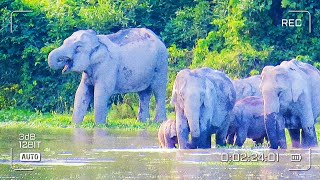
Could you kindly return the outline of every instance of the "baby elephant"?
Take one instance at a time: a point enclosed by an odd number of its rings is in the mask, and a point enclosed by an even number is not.
[[[235,105],[233,110],[234,116],[234,121],[230,124],[228,132],[228,138],[227,140],[228,144],[234,144],[234,137],[236,134],[236,140],[235,144],[241,147],[244,143],[247,138],[251,138],[256,144],[262,144],[265,138],[267,138],[264,121],[264,116],[263,112],[264,108],[263,99],[260,97],[254,96],[250,96],[243,99],[237,101]]]
[[[176,144],[178,144],[176,129],[176,124],[175,120],[167,119],[169,120],[164,121],[161,125],[159,129],[158,136],[159,142],[161,147],[164,148],[176,148]]]

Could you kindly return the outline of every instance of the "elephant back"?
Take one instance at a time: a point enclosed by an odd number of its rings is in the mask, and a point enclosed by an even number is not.
[[[158,40],[160,39],[152,32],[152,31],[145,28],[130,28],[122,30],[121,30],[115,33],[107,35],[108,38],[114,43],[120,46],[124,46],[133,42],[146,41],[144,40],[150,39],[151,41]]]
[[[256,117],[263,116],[263,110],[264,106],[263,99],[262,97],[253,96],[249,96],[245,98],[237,101],[235,107],[242,107],[243,111],[243,114],[246,116]]]

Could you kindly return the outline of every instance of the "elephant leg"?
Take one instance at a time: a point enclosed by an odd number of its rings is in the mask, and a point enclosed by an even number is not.
[[[98,84],[97,84],[94,89],[94,113],[95,123],[98,124],[104,124],[106,123],[106,119],[108,112],[108,101],[112,94],[112,92],[110,89],[106,90],[106,88]]]
[[[242,147],[246,139],[247,135],[247,130],[243,130],[243,129],[242,127],[242,131],[240,127],[236,133],[236,139],[235,144],[240,147]]]
[[[161,148],[165,148],[165,138],[163,134],[162,134],[158,136],[159,142],[159,144]]]
[[[231,122],[228,130],[227,140],[227,144],[232,145],[234,145],[235,141],[234,142],[236,133],[238,130],[238,129],[235,124],[235,122],[232,123]]]
[[[191,135],[191,141],[188,145],[189,150],[190,149],[193,149],[202,148],[200,144],[201,142],[201,138],[200,140],[201,136],[199,137],[192,137]]]
[[[139,109],[138,120],[142,122],[146,122],[150,117],[149,109],[149,105],[151,94],[152,92],[150,87],[138,93],[139,97]]]
[[[216,136],[216,144],[220,146],[226,146],[226,139],[228,131],[229,124],[230,124],[229,120],[225,120],[222,124],[219,130],[217,131]]]
[[[180,150],[181,149],[188,149],[188,140],[189,130],[190,132],[187,122],[187,120],[179,108],[178,109],[176,105],[176,127],[177,137]]]
[[[89,105],[92,99],[93,95],[93,86],[89,86],[85,84],[85,76],[87,75],[83,75],[82,78],[82,79],[78,88],[75,95],[74,106],[74,110],[72,116],[72,121],[77,125],[81,123],[87,111]]]
[[[300,129],[288,129],[290,137],[291,137],[292,145],[293,148],[300,148]]]
[[[167,119],[166,114],[166,106],[165,102],[166,98],[166,94],[167,76],[167,67],[163,67],[155,76],[156,78],[155,80],[153,85],[152,83],[152,88],[155,96],[156,104],[156,113],[154,121],[157,122],[161,122]]]
[[[230,145],[234,145],[235,134],[237,133],[234,132],[230,134],[229,133],[227,139],[227,143]]]
[[[272,113],[265,116],[265,124],[268,138],[270,142],[270,148],[274,149],[278,149],[278,139],[277,132],[276,115],[277,117],[276,113]]]
[[[303,128],[302,131],[302,147],[307,148],[312,147],[316,147],[318,145],[315,129],[314,127],[306,127],[308,128]]]
[[[313,138],[314,137],[313,141],[313,145],[316,146],[318,146],[318,142],[316,132],[315,127],[313,127],[313,136],[314,134]]]
[[[175,148],[175,140],[171,138],[167,138],[165,139],[167,148],[172,148],[170,149]]]
[[[278,144],[281,149],[287,149],[286,138],[285,133],[285,129],[282,129],[278,128],[278,140],[279,140]]]
[[[255,140],[255,145],[257,146],[262,145],[264,141],[264,137],[260,137],[260,138],[253,139],[254,142]]]
[[[211,134],[208,134],[206,138],[206,140],[204,148],[211,148]]]
[[[226,146],[226,134],[228,134],[224,132],[224,130],[220,131],[218,131],[216,135],[216,144],[220,146]]]
[[[170,148],[170,138],[165,136],[164,139],[165,143],[164,141],[164,147],[166,148]]]
[[[302,145],[304,148],[313,147],[317,146],[318,144],[315,129],[314,125],[315,121],[315,119],[314,115],[312,111],[312,104],[310,103],[312,99],[306,92],[303,97],[301,99],[301,109],[300,116],[302,128]]]
[[[211,135],[207,132],[209,131],[206,131],[202,132],[202,133],[199,139],[199,144],[198,148],[211,148]]]

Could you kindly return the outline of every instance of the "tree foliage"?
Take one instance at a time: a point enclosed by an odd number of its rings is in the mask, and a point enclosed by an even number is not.
[[[2,0],[0,4],[0,96],[0,109],[5,108],[16,107],[47,112],[53,111],[62,112],[69,112],[72,107],[74,94],[80,79],[80,74],[74,74],[63,75],[58,71],[50,70],[47,64],[47,56],[51,50],[61,45],[62,41],[76,30],[83,29],[93,29],[102,34],[112,33],[124,28],[135,27],[146,27],[154,31],[165,42],[169,52],[169,81],[167,91],[168,102],[171,95],[171,89],[177,72],[184,68],[195,68],[205,66],[225,71],[230,77],[237,78],[245,77],[255,74],[259,74],[265,65],[275,65],[284,60],[295,58],[306,61],[319,68],[320,44],[320,27],[316,25],[320,23],[320,2],[313,0],[298,1],[288,0],[231,0],[227,1],[219,0],[90,0],[14,0]],[[136,95],[114,96],[111,101],[120,106],[126,105],[126,111],[137,111],[134,107],[138,105]],[[281,27],[281,18],[302,18],[303,26],[299,28]],[[312,33],[308,33],[308,13],[290,13],[289,10],[308,10],[312,16]],[[10,13],[14,10],[32,10],[32,13],[13,13],[13,33],[10,33]]]

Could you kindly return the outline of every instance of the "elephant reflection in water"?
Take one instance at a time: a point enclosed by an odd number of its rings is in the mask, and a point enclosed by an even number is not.
[[[262,72],[262,79],[261,88],[264,101],[264,116],[266,128],[271,147],[272,149],[287,148],[286,142],[285,131],[284,129],[287,128],[291,137],[293,147],[313,147],[318,145],[315,129],[316,118],[320,115],[320,72],[316,68],[309,64],[298,61],[294,59],[290,61],[285,61],[277,66],[265,66]]]
[[[192,148],[211,148],[211,135],[215,133],[216,135],[216,144],[222,146],[226,146],[226,137],[230,121],[230,114],[235,102],[235,91],[231,80],[222,72],[206,68],[201,68],[192,70],[186,69],[182,70],[177,74],[172,93],[171,104],[175,106],[176,118],[176,126],[179,148],[183,149]],[[189,132],[191,136],[191,140],[189,142]]]
[[[99,128],[94,128],[93,131],[89,131],[81,128],[75,128],[74,131],[73,142],[74,140],[75,145],[86,146],[90,145],[96,148],[96,146],[100,146],[106,143],[106,142],[113,143],[108,140],[111,138],[108,138],[109,136],[105,129]]]

